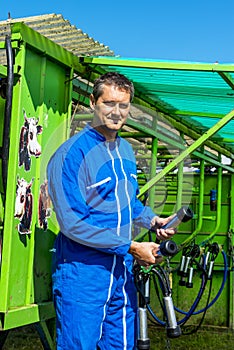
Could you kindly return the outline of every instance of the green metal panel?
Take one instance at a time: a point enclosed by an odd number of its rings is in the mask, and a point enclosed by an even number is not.
[[[3,140],[3,135],[4,119],[2,116],[0,119],[0,145],[2,148]],[[0,115],[3,116],[4,116],[5,106],[5,101],[4,99],[0,97]],[[0,190],[2,194],[3,190],[2,178],[0,175]],[[0,158],[0,170],[2,174],[2,161]]]
[[[51,251],[55,237],[58,231],[56,219],[51,207],[51,213],[47,223],[48,227],[41,225],[39,212],[41,207],[42,190],[46,189],[46,168],[49,158],[61,143],[68,138],[70,127],[73,66],[73,56],[53,43],[21,25],[13,25],[12,36],[12,42],[15,49],[15,69],[18,73],[15,77],[15,82],[13,90],[13,102],[11,119],[9,156],[7,186],[6,193],[2,193],[5,203],[4,208],[5,214],[4,219],[0,290],[1,329],[8,329],[30,323],[39,322],[54,317],[51,289]],[[29,185],[31,182],[30,197],[33,202],[31,224],[27,233],[22,233],[19,227],[21,220],[14,216],[16,205],[16,189],[18,180],[24,179]],[[25,133],[25,113],[29,121],[36,117],[38,128],[37,141],[41,148],[41,154],[35,155],[30,154],[30,162],[25,161],[20,163],[19,151],[23,144],[22,129]],[[0,137],[2,138],[4,108],[5,101],[0,98],[1,126]]]

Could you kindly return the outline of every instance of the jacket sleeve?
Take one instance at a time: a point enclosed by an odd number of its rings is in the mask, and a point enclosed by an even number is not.
[[[66,152],[60,150],[55,153],[50,160],[47,169],[48,186],[49,192],[60,229],[62,233],[71,239],[81,244],[86,245],[105,252],[124,256],[128,252],[131,242],[129,239],[116,234],[116,228],[97,227],[93,222],[90,214],[89,207],[86,202],[86,173],[82,170],[82,166],[85,162],[85,158],[81,151],[77,152],[72,151]]]
[[[144,206],[141,201],[137,198],[138,193],[139,195],[139,190],[137,185],[137,187],[135,203],[133,210],[133,217],[134,223],[138,225],[139,226],[149,229],[150,229],[151,225],[151,222],[152,218],[156,216],[156,215],[153,211],[149,206]]]

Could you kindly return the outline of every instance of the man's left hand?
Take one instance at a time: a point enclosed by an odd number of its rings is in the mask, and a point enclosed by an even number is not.
[[[153,217],[152,221],[151,222],[151,230],[155,231],[158,239],[160,240],[164,240],[169,239],[177,232],[177,229],[175,228],[171,228],[165,229],[161,228],[168,223],[176,214],[174,214],[166,218],[162,218],[158,216]]]

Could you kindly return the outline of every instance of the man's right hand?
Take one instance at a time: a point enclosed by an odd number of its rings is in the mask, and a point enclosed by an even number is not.
[[[160,263],[162,261],[162,257],[157,255],[158,250],[159,252],[159,245],[153,242],[137,242],[133,241],[130,246],[129,253],[132,254],[136,261],[142,266],[148,266],[156,263]]]

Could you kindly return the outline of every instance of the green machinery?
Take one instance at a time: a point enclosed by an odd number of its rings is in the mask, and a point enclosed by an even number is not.
[[[71,135],[83,127],[84,123],[91,119],[88,98],[93,80],[104,71],[113,70],[126,74],[133,80],[136,90],[135,98],[129,119],[121,134],[133,144],[139,170],[140,198],[148,201],[149,205],[160,215],[170,215],[182,205],[189,205],[195,214],[193,220],[180,226],[175,239],[181,250],[170,262],[176,271],[183,249],[195,241],[202,249],[215,241],[228,255],[228,277],[220,297],[207,313],[205,324],[234,329],[233,252],[234,213],[233,122],[233,100],[234,65],[219,68],[214,65],[184,65],[147,61],[127,60],[111,57],[77,57],[20,22],[11,25],[11,34],[0,47],[6,54],[6,64],[0,67],[0,110],[1,170],[0,185],[1,193],[0,212],[1,228],[0,323],[1,344],[9,330],[29,324],[36,324],[45,349],[54,349],[54,313],[51,292],[51,251],[58,228],[53,210],[47,194],[46,167],[50,157],[58,146]],[[179,114],[172,101],[164,103],[161,95],[172,92],[164,90],[166,85],[155,86],[155,76],[172,72],[166,79],[173,79],[180,70],[185,74],[192,71],[196,77],[216,71],[224,84],[229,85],[224,94],[229,98],[220,102],[221,108],[215,95],[219,112],[209,114],[210,97],[205,95],[190,103],[198,106],[201,101],[208,106],[206,112],[188,112],[189,107]],[[171,275],[174,299],[180,308],[188,308],[198,287],[195,282],[194,290],[179,287],[179,277],[172,271]],[[213,273],[213,295],[219,289],[223,274],[223,260],[218,256]],[[136,240],[148,239],[147,232],[135,227]],[[180,81],[175,91],[189,95]],[[221,94],[221,84],[214,93]],[[199,322],[199,316],[195,316],[192,322]],[[229,160],[228,164],[222,161],[224,157]],[[152,300],[153,304],[157,305],[157,300]]]
[[[3,156],[1,162],[2,175],[1,180],[1,228],[2,246],[1,255],[0,308],[1,330],[6,331],[15,327],[37,322],[39,331],[44,335],[43,339],[48,349],[53,347],[52,340],[50,336],[48,323],[54,316],[51,293],[51,280],[50,276],[51,262],[51,251],[57,227],[52,214],[47,226],[47,218],[50,214],[46,188],[46,165],[53,152],[68,136],[71,111],[71,100],[73,68],[72,56],[60,47],[49,41],[22,24],[15,24],[12,28],[12,36],[7,37],[1,48],[7,51],[8,61],[7,68],[1,65],[1,74],[2,96],[0,100],[1,126],[1,148]],[[12,88],[12,95],[7,94],[6,86]]]

